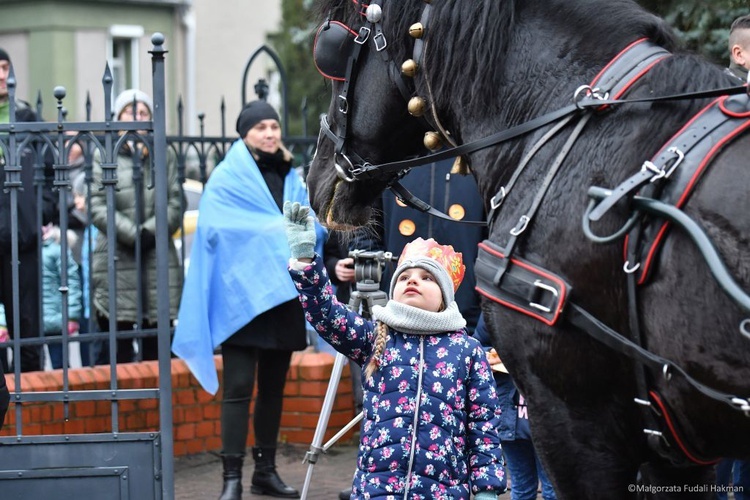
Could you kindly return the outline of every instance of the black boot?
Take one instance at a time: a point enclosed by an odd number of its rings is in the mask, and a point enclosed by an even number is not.
[[[275,459],[276,448],[262,448],[254,447],[252,451],[255,462],[255,470],[252,478],[251,493],[256,494],[284,498],[299,498],[300,496],[298,491],[288,486],[284,483],[276,472]]]
[[[223,470],[223,489],[219,500],[241,500],[242,494],[242,486],[241,482],[244,454],[222,454]]]

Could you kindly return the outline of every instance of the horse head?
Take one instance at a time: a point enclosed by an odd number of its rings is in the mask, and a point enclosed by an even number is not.
[[[332,0],[319,7],[325,17],[316,34],[314,57],[319,72],[332,81],[332,99],[327,115],[321,118],[321,131],[308,178],[312,206],[324,223],[330,227],[344,229],[365,225],[370,220],[370,206],[380,194],[401,172],[372,172],[364,177],[357,174],[362,168],[427,153],[422,139],[425,132],[425,125],[414,117],[423,110],[408,109],[407,103],[414,92],[414,84],[402,71],[402,61],[409,58],[409,21],[417,21],[420,3],[400,2],[372,2],[366,8],[360,1]]]

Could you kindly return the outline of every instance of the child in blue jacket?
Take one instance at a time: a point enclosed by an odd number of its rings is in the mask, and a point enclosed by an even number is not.
[[[289,272],[297,287],[307,320],[328,343],[363,367],[364,411],[357,466],[352,487],[352,498],[465,499],[494,500],[506,487],[497,428],[501,412],[491,371],[480,343],[465,333],[466,324],[453,297],[465,270],[459,253],[432,240],[416,239],[405,247],[391,281],[390,299],[385,306],[374,306],[372,311],[378,322],[368,321],[336,300],[322,258],[314,253],[315,231],[309,208],[287,202],[284,207],[291,256]]]
[[[67,322],[63,324],[63,301],[60,289],[62,284],[62,248],[60,242],[61,235],[59,227],[50,224],[42,227],[43,238],[42,255],[43,311],[44,336],[60,336],[64,334],[71,335],[79,330],[79,321],[81,317],[82,299],[81,301],[82,289],[78,266],[69,247],[67,251]],[[63,364],[63,352],[62,343],[48,343],[49,354],[52,368],[57,369],[61,368]]]

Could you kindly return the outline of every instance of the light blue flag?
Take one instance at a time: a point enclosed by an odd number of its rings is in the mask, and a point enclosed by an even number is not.
[[[231,146],[224,159],[212,172],[200,201],[198,223],[191,251],[190,263],[184,285],[172,351],[185,362],[204,389],[214,395],[219,386],[214,360],[214,349],[261,313],[299,296],[286,268],[290,257],[283,215],[273,198],[254,160],[243,142],[239,139]],[[293,168],[285,178],[284,199],[309,205],[307,192],[299,174]],[[321,256],[326,230],[316,223],[318,235],[316,250]]]

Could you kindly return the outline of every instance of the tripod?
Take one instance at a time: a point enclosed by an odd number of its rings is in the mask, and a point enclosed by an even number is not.
[[[379,289],[379,285],[384,263],[394,259],[390,252],[367,252],[356,250],[348,254],[355,259],[355,268],[356,290],[352,292],[348,306],[353,311],[360,312],[363,317],[370,319],[373,305],[385,305],[388,299],[387,293]],[[337,441],[353,427],[363,419],[363,411],[356,416],[324,445],[322,443],[328,423],[344,365],[349,359],[337,351],[332,372],[317,425],[310,448],[303,459],[303,463],[309,463],[301,495],[302,500],[306,499],[312,477],[313,468],[318,459],[320,453],[324,453]],[[352,383],[360,383],[359,380]]]

